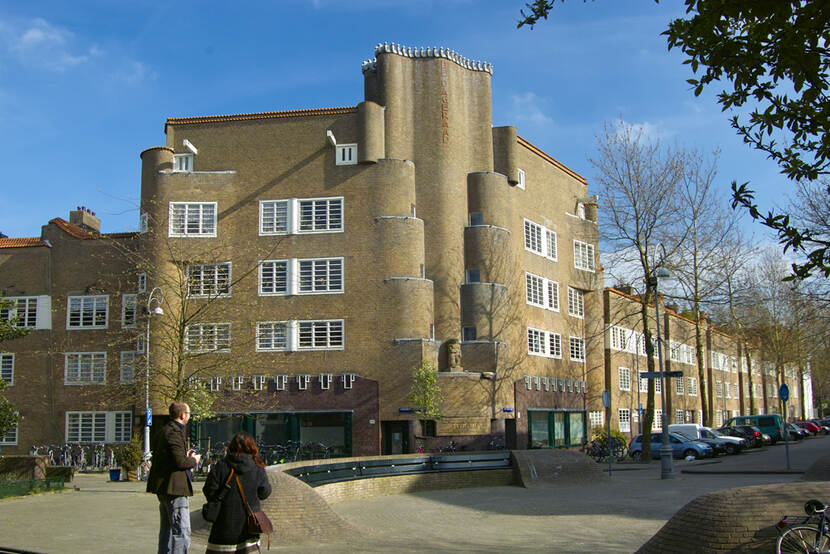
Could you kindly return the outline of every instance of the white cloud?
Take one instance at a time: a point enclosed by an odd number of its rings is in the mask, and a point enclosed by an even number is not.
[[[115,77],[119,80],[124,82],[130,85],[134,85],[144,81],[157,79],[158,75],[155,71],[146,64],[138,61],[128,61],[121,64],[121,69],[116,73]]]
[[[633,136],[639,136],[646,141],[652,142],[665,139],[674,135],[675,133],[666,128],[662,123],[654,123],[646,121],[639,123],[631,123],[621,119],[618,129],[618,133],[622,132],[626,130],[630,131]]]
[[[21,63],[28,66],[41,68],[57,72],[62,72],[85,63],[94,57],[101,55],[101,51],[94,45],[84,51],[75,45],[76,41],[73,33],[66,29],[55,26],[40,17],[27,23],[14,27],[7,25],[0,27],[3,41],[7,46],[7,52]]]
[[[511,110],[513,119],[519,122],[523,122],[538,126],[547,126],[553,124],[553,120],[545,114],[544,106],[550,103],[550,99],[537,96],[534,92],[526,92],[511,95]]]

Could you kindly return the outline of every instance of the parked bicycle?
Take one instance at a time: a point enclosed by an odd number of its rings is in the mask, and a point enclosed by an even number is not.
[[[586,454],[593,458],[597,462],[603,462],[608,460],[609,456],[617,460],[624,458],[626,456],[627,448],[625,442],[616,437],[611,437],[610,442],[604,435],[602,437],[592,440],[587,447]]]
[[[811,554],[830,553],[830,531],[826,514],[828,505],[818,500],[812,499],[805,503],[804,509],[807,516],[784,516],[777,525],[780,535],[777,542],[776,553],[807,553]]]

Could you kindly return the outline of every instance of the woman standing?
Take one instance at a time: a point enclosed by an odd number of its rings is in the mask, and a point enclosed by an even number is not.
[[[217,500],[227,481],[230,487],[223,500],[218,516],[211,529],[206,554],[246,553],[259,551],[259,536],[248,532],[247,519],[248,513],[236,483],[237,477],[250,507],[253,512],[260,511],[260,500],[267,498],[271,492],[271,487],[266,474],[263,461],[259,458],[256,443],[250,435],[241,431],[232,438],[227,448],[227,455],[212,468],[203,487],[203,491],[208,500]]]

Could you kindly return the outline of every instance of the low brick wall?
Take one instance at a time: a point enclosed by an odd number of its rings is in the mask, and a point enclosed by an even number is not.
[[[320,485],[313,489],[329,504],[389,495],[434,490],[475,487],[508,486],[517,484],[517,477],[513,469],[497,469],[495,470],[478,470],[376,477]]]
[[[0,457],[0,474],[10,474],[21,480],[37,480],[46,478],[46,472],[47,460],[46,456],[38,456],[21,455],[17,456],[4,456]]]

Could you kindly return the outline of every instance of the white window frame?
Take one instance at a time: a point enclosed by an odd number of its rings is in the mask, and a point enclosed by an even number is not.
[[[345,282],[344,257],[334,257],[332,258],[316,258],[298,259],[296,264],[297,270],[297,290],[296,294],[305,295],[328,294],[343,294]],[[322,282],[323,286],[318,289],[318,282]],[[293,279],[289,281],[293,283]]]
[[[275,388],[279,391],[283,391],[287,389],[288,383],[288,375],[284,374],[279,374],[274,376]]]
[[[120,377],[119,384],[131,384],[135,382],[135,378],[136,370],[135,372],[136,352],[134,351],[120,351],[120,358],[119,371]]]
[[[343,385],[345,390],[349,390],[352,389],[356,378],[356,373],[347,372],[342,374]]]
[[[569,336],[569,345],[570,361],[583,362],[586,360],[585,340],[581,337]]]
[[[526,303],[533,306],[556,312],[560,312],[559,293],[559,283],[526,271]]]
[[[169,204],[169,220],[168,233],[170,237],[208,238],[217,236],[218,218],[218,211],[217,202],[171,202]],[[191,218],[195,218],[196,230],[189,230]],[[179,209],[185,210],[180,214],[176,214]]]
[[[15,355],[14,353],[0,353],[0,377],[9,387],[14,386],[14,377]]]
[[[574,267],[579,270],[591,272],[595,272],[595,245],[574,239],[573,241],[574,247]]]
[[[697,381],[697,377],[687,377],[688,392],[688,396],[697,396],[698,394]]]
[[[288,321],[264,321],[262,322],[257,322],[256,339],[256,351],[261,352],[266,352],[285,351],[289,350],[291,329]],[[280,335],[279,331],[281,331],[282,340],[280,341]]]
[[[266,390],[266,376],[263,374],[256,374],[252,376],[253,390],[258,391]]]
[[[604,428],[604,410],[598,410],[594,411],[589,411],[589,423],[592,428]]]
[[[147,276],[146,272],[140,272],[137,277],[137,292],[142,293],[146,292]]]
[[[336,165],[357,165],[358,161],[358,143],[345,143],[336,145],[335,149],[336,155]]]
[[[345,205],[343,196],[336,197],[296,198],[260,201],[259,230],[259,236],[295,234],[315,234],[344,232],[345,216]],[[284,225],[276,225],[281,221],[277,213],[279,205],[280,211],[284,212]],[[318,217],[322,217],[322,225],[318,226]],[[310,221],[306,212],[310,209],[311,215]],[[266,215],[269,219],[266,227]],[[269,212],[273,210],[273,217]],[[273,224],[269,221],[273,218]]]
[[[89,295],[85,296],[67,296],[67,309],[66,326],[67,330],[75,330],[104,329],[108,328],[108,307],[109,295]],[[99,315],[103,313],[103,322],[100,321]],[[85,319],[89,319],[90,323],[85,323]],[[78,314],[74,318],[73,314]]]
[[[641,375],[647,371],[644,370],[639,370],[638,380],[639,392],[644,393],[648,393],[648,379],[641,377]]]
[[[685,395],[685,377],[681,377],[673,379],[675,382],[675,391],[678,396],[682,396]]]
[[[654,411],[653,430],[662,430],[663,420],[663,414],[662,409],[655,409]]]
[[[241,391],[245,380],[245,375],[236,375],[232,377],[232,390],[237,391]]]
[[[629,367],[618,367],[619,385],[619,391],[631,391],[631,371]]]
[[[208,323],[199,323],[186,326],[185,331],[185,348],[188,353],[200,353],[215,352],[219,353],[230,352],[231,348],[231,324],[228,322]],[[207,347],[204,346],[207,340]]]
[[[311,374],[297,374],[296,379],[298,386],[298,390],[307,390],[311,380]]]
[[[72,444],[103,443],[126,443],[130,441],[132,433],[132,412],[128,411],[67,411],[65,419],[65,442]]]
[[[19,296],[17,297],[1,297],[0,301],[8,303],[9,307],[0,309],[0,319],[8,321],[16,320],[21,317],[13,326],[17,328],[34,329],[38,328],[38,314],[39,316],[38,301],[39,297],[35,296]]]
[[[626,433],[631,431],[631,410],[626,408],[618,408],[618,427],[620,432]]]
[[[526,173],[522,168],[517,168],[517,182],[516,186],[524,191],[526,188]]]
[[[4,435],[0,435],[0,446],[13,446],[18,444],[19,422],[16,422],[15,424],[9,427]]]
[[[329,390],[333,381],[333,373],[322,373],[319,377],[320,386],[322,390]]]
[[[291,271],[292,260],[284,259],[286,260],[260,260],[258,271],[258,290],[260,296],[281,296],[290,294],[295,288],[292,284],[290,276],[296,273]],[[266,272],[270,274],[266,280]]]
[[[122,328],[136,328],[137,326],[138,305],[137,298],[137,294],[122,294],[122,307],[121,316]],[[131,317],[127,317],[130,315],[131,310]]]
[[[561,334],[549,331],[528,327],[526,335],[529,355],[539,356],[558,359],[562,359],[562,347]]]
[[[558,237],[556,232],[544,226],[526,218],[523,219],[524,236],[524,242],[525,250],[554,261],[558,261]]]
[[[195,157],[195,155],[191,153],[180,153],[173,155],[173,166],[172,171],[176,173],[188,173],[193,172]]]
[[[263,200],[259,202],[259,234],[262,236],[287,234],[291,232],[293,227],[292,222],[292,199],[286,199],[282,200]]]
[[[64,362],[64,384],[73,386],[80,385],[106,385],[107,360],[107,352],[66,352]],[[85,373],[89,376],[84,378]]]
[[[148,213],[144,212],[140,214],[139,225],[139,234],[144,234],[148,232]]]
[[[581,319],[584,319],[585,314],[584,301],[584,291],[568,286],[568,315]]]
[[[305,320],[297,321],[297,350],[303,350],[307,351],[316,350],[343,350],[345,346],[345,323],[343,319],[327,319],[325,320]],[[312,334],[310,344],[306,339],[308,333]]]
[[[232,296],[232,261],[194,265],[188,265],[186,269],[187,293],[187,298],[224,298]]]
[[[210,378],[208,382],[210,391],[215,392],[221,390],[222,380],[222,376],[216,376]]]

